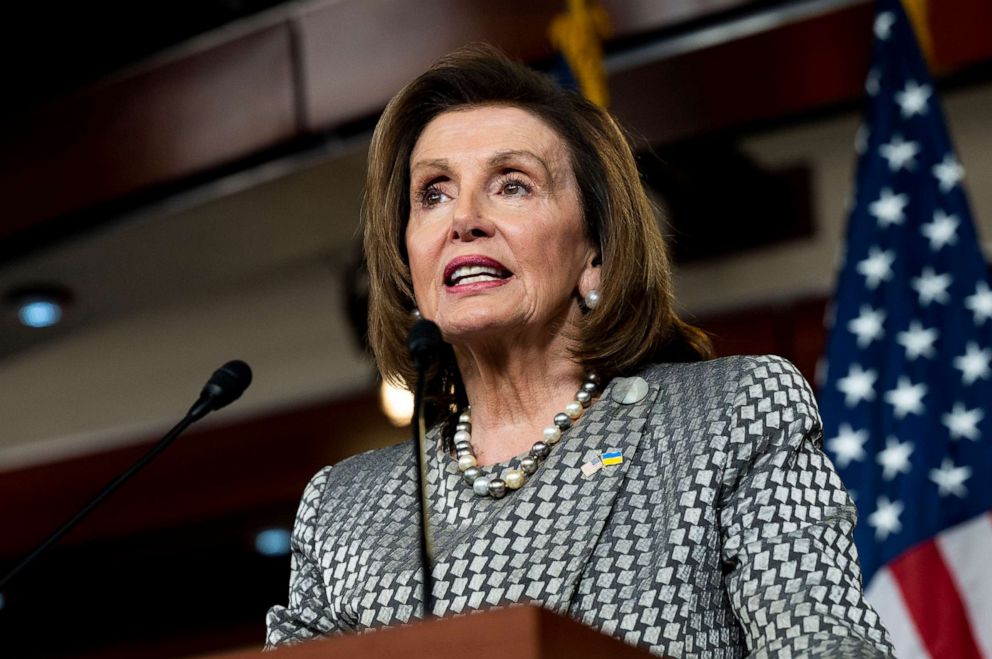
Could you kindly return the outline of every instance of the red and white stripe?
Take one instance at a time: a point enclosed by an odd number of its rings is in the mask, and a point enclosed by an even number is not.
[[[876,574],[866,590],[866,596],[876,609],[892,637],[898,658],[967,659],[992,658],[992,511],[943,532],[933,539],[920,544],[905,552]]]

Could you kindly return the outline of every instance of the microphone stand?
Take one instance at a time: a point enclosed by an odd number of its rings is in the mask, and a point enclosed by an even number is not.
[[[433,567],[433,540],[429,518],[429,500],[427,486],[428,477],[424,397],[427,377],[430,366],[437,361],[438,352],[443,344],[443,338],[437,325],[427,319],[418,319],[408,333],[407,344],[417,375],[415,388],[414,413],[412,418],[413,434],[413,445],[417,467],[417,483],[419,491],[420,532],[420,555],[422,575],[422,586],[423,618],[433,617],[434,607],[432,571]]]
[[[128,469],[108,484],[87,504],[71,518],[50,535],[0,580],[0,590],[19,573],[73,528],[104,500],[133,475],[156,457],[192,424],[201,419],[210,412],[221,408],[236,400],[251,383],[252,375],[250,367],[239,359],[227,363],[215,371],[204,387],[199,398],[192,406],[183,419]]]
[[[187,415],[160,440],[128,469],[108,484],[87,504],[39,545],[28,555],[0,581],[0,590],[20,572],[73,528],[104,500],[133,475],[158,455],[182,433],[190,425],[200,418],[192,415]]]
[[[424,416],[424,392],[426,376],[426,365],[422,366],[418,364],[418,373],[415,391],[415,400],[413,420],[414,435],[413,440],[417,469],[419,495],[420,529],[421,529],[419,546],[422,575],[422,587],[423,615],[425,619],[433,617],[434,607],[432,571],[433,567],[433,539],[429,519],[429,501],[427,488],[428,472],[426,452],[426,430]]]

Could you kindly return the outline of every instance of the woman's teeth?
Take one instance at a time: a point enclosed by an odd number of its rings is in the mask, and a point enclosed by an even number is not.
[[[451,285],[464,285],[486,281],[494,281],[504,278],[504,273],[495,268],[484,266],[465,266],[455,270],[451,277]]]
[[[456,285],[464,285],[478,282],[487,281],[494,281],[499,279],[499,277],[487,274],[483,274],[481,275],[471,276],[463,278],[457,281]]]

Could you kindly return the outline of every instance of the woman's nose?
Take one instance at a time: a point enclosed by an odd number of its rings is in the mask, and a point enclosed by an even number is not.
[[[494,232],[494,226],[484,209],[485,204],[478,194],[462,194],[457,199],[452,219],[451,234],[450,238],[454,241],[469,242],[478,239],[492,236]]]

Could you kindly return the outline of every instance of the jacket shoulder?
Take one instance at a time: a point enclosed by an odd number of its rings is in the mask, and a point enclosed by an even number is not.
[[[348,478],[354,475],[365,473],[376,473],[382,471],[389,471],[404,461],[408,454],[412,455],[412,446],[408,441],[382,448],[369,450],[346,458],[333,466],[333,470],[336,474],[336,478]]]
[[[366,489],[373,482],[380,480],[403,463],[405,459],[412,456],[412,449],[408,441],[388,447],[370,450],[346,458],[334,464],[321,468],[311,479],[304,491],[303,501],[316,510],[322,509],[327,501],[349,497]]]
[[[651,382],[664,383],[668,381],[688,379],[692,381],[707,382],[739,383],[758,377],[776,376],[781,375],[786,376],[789,384],[808,388],[808,384],[795,366],[789,360],[777,355],[736,355],[695,362],[681,362],[650,364],[636,374]]]
[[[671,363],[650,365],[637,374],[659,390],[655,405],[658,411],[667,410],[670,416],[674,407],[683,416],[696,416],[734,426],[754,426],[753,422],[761,418],[774,425],[802,420],[801,425],[811,428],[819,426],[819,413],[811,387],[795,366],[787,359],[774,355],[734,356],[692,363]]]

